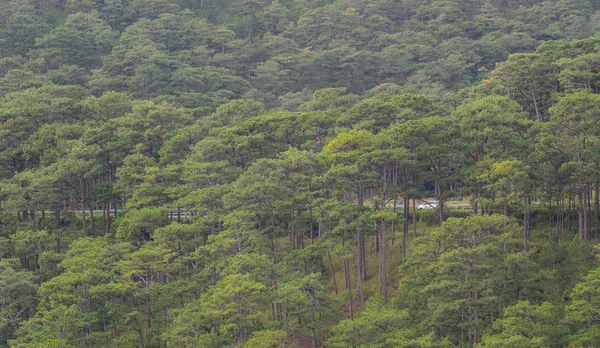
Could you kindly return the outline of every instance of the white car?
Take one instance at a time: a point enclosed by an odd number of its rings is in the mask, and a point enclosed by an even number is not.
[[[430,209],[436,209],[438,206],[439,202],[437,201],[426,201],[419,205],[418,208],[419,210]]]

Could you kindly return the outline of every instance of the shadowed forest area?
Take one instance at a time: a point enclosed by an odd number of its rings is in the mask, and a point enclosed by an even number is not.
[[[600,264],[597,259],[600,221],[600,1],[556,1],[291,0],[0,0],[0,347],[246,347],[251,348],[300,347],[600,347]]]

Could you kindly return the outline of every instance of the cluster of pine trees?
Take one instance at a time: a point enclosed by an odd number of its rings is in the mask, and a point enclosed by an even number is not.
[[[596,258],[600,229],[600,35],[600,1],[239,0],[0,0],[0,347],[54,347],[532,347],[597,346],[600,339],[600,264]],[[419,203],[436,199],[435,209],[417,210]]]

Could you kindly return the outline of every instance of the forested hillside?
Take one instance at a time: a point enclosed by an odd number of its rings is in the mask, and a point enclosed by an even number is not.
[[[0,0],[0,347],[528,347],[600,347],[600,264],[597,259],[600,228],[600,1],[263,0]]]

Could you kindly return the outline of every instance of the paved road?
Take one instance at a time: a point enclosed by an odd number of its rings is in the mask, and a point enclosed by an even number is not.
[[[445,206],[446,207],[471,207],[471,205],[467,203],[449,203],[451,204],[446,203]],[[403,202],[397,202],[397,207],[403,207]],[[389,207],[393,207],[393,203],[388,203],[387,206]],[[417,206],[421,205],[423,203],[417,203]],[[411,209],[412,207],[412,202],[410,205]]]

